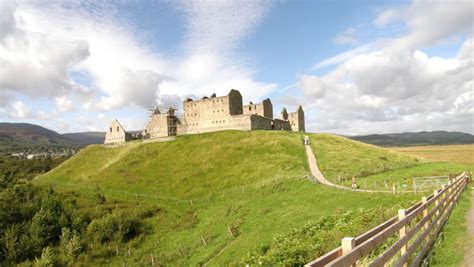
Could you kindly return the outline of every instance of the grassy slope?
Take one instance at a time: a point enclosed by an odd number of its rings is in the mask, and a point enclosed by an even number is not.
[[[346,138],[327,134],[320,134],[315,136],[311,141],[311,145],[317,157],[320,168],[324,175],[329,179],[335,181],[338,175],[343,179],[350,179],[353,175],[357,177],[364,177],[369,175],[391,170],[404,168],[421,164],[418,158],[395,152],[379,147],[355,141],[350,140]]]
[[[460,173],[474,168],[474,163],[472,155],[468,156],[474,147],[470,145],[456,146],[435,146],[425,147],[403,148],[390,150],[332,135],[320,134],[312,142],[312,147],[316,154],[321,170],[327,178],[335,182],[337,176],[341,177],[342,183],[346,186],[351,186],[351,176],[356,176],[360,187],[369,189],[390,190],[394,184],[397,190],[400,183],[400,190],[412,190],[413,177],[447,175],[451,173]],[[417,156],[427,156],[421,159]],[[387,181],[387,189],[384,182]]]
[[[285,232],[306,222],[332,213],[336,210],[350,210],[383,206],[391,207],[400,203],[405,206],[416,197],[412,195],[396,195],[348,193],[315,185],[303,177],[309,173],[301,140],[302,135],[297,133],[256,131],[249,132],[227,131],[199,135],[181,136],[172,142],[143,144],[135,142],[116,148],[104,148],[100,146],[90,146],[51,172],[34,181],[38,184],[45,185],[54,184],[58,190],[69,191],[73,190],[80,194],[92,196],[98,185],[108,198],[120,198],[132,201],[157,204],[163,209],[153,222],[153,232],[146,237],[127,262],[142,263],[149,260],[151,252],[162,263],[194,264],[207,262],[214,265],[220,264],[239,263],[241,258],[254,247],[270,243],[273,236]],[[310,135],[321,169],[329,178],[338,173],[356,173],[369,172],[386,167],[397,168],[420,164],[418,159],[372,146],[325,134]],[[236,227],[238,237],[229,237],[227,226]],[[201,234],[207,240],[208,246],[202,245]],[[122,262],[116,256],[113,261]]]

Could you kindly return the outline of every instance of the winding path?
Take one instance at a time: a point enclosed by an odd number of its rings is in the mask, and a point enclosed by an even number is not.
[[[347,187],[335,184],[330,181],[326,179],[320,170],[317,163],[317,160],[310,145],[309,144],[309,140],[307,136],[305,136],[305,148],[309,166],[310,168],[311,175],[315,178],[316,182],[332,187],[340,189],[353,191],[360,192],[373,192],[392,193],[392,191],[370,190],[358,189],[354,189]]]
[[[319,169],[316,158],[314,154],[310,145],[309,144],[305,144],[305,148],[311,174],[315,179],[317,182],[325,185],[342,189],[349,189],[349,188],[334,184],[325,178],[324,176]]]

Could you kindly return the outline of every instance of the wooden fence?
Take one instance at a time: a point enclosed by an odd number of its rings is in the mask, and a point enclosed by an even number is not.
[[[367,266],[383,266],[387,265],[394,266],[420,266],[423,260],[436,240],[438,235],[453,209],[470,178],[468,174],[464,172],[437,190],[431,195],[427,197],[423,197],[421,201],[407,209],[398,210],[398,216],[392,218],[356,238],[348,237],[342,239],[341,246],[331,251],[317,259],[305,265],[309,267],[330,266],[356,266],[356,264]],[[370,257],[366,257],[382,245],[390,247]]]

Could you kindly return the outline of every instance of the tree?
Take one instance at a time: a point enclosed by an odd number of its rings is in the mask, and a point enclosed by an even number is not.
[[[51,267],[56,265],[55,262],[55,256],[53,252],[53,249],[49,246],[42,250],[41,258],[35,260],[35,267]]]
[[[76,231],[71,231],[69,228],[66,227],[62,228],[62,234],[60,240],[60,248],[62,253],[72,262],[75,260],[82,250],[83,246],[82,245],[81,239],[79,235]]]

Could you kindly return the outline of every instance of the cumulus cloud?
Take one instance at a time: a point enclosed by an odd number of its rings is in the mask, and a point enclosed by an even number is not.
[[[443,129],[450,127],[454,130],[461,129],[472,132],[472,119],[474,115],[472,107],[473,78],[472,73],[474,66],[473,60],[466,60],[459,57],[451,58],[429,57],[421,51],[408,51],[392,50],[387,48],[351,58],[326,75],[321,77],[306,75],[300,76],[300,86],[306,96],[311,97],[316,104],[318,111],[320,124],[316,126],[318,129],[343,133],[352,133],[390,131],[399,131],[398,127],[402,125],[410,125],[406,129],[417,130],[422,130],[431,125],[437,125]],[[444,125],[438,124],[439,121],[447,121],[451,118],[451,123]],[[468,40],[464,45],[472,41]],[[411,121],[417,119],[417,123]]]
[[[409,30],[408,34],[395,40],[395,46],[401,48],[413,48],[419,46],[431,45],[443,41],[446,37],[465,33],[473,35],[474,26],[473,22],[474,18],[474,4],[470,1],[433,1],[423,0],[421,1],[415,1],[411,4],[405,7],[401,7],[390,9],[380,13],[375,20],[375,24],[382,27],[394,22],[400,22],[405,24]],[[435,26],[432,22],[436,22]]]
[[[18,118],[22,119],[32,117],[30,116],[32,115],[31,108],[21,101],[14,101],[11,107],[10,116],[14,118]]]
[[[69,98],[65,96],[60,96],[62,97],[56,97],[55,99],[55,103],[58,110],[62,112],[69,112],[74,110],[74,106],[72,102]]]
[[[2,14],[2,16],[0,16],[0,31],[2,34],[0,37],[0,39],[2,42],[8,37],[16,32],[16,20],[15,22],[14,12],[16,7],[16,3],[12,1],[1,1],[0,4],[0,14]]]
[[[319,78],[319,77],[307,75],[304,75],[300,77],[299,83],[299,87],[302,88],[305,94],[311,96],[315,98],[320,98],[324,96],[326,92],[328,86],[323,79]]]
[[[394,23],[401,23],[406,29],[406,34],[388,39],[379,39],[325,60],[315,65],[313,69],[336,65],[333,70],[322,76],[310,75],[300,75],[299,86],[306,97],[310,98],[315,105],[317,120],[308,122],[309,128],[346,134],[359,134],[379,132],[392,132],[442,129],[474,132],[473,123],[474,114],[472,104],[474,59],[473,54],[473,10],[471,2],[437,2],[415,1],[407,6],[389,9],[382,12],[376,17],[374,24],[378,27],[387,27]],[[454,37],[467,35],[468,38],[460,47],[456,57],[446,57],[429,56],[420,49],[435,45]],[[436,21],[436,28],[432,25]]]
[[[75,9],[67,9],[60,3],[50,3],[43,5],[25,2],[4,9],[6,15],[2,20],[2,25],[14,25],[9,27],[13,31],[11,35],[6,37],[0,47],[0,87],[4,90],[35,97],[45,97],[57,103],[60,109],[64,108],[65,101],[59,102],[64,95],[75,94],[77,99],[90,103],[90,109],[108,110],[128,105],[151,106],[159,84],[165,77],[165,63],[137,40],[132,32],[110,17],[105,16],[99,17],[78,5]],[[76,78],[79,74],[87,77],[87,85],[76,82]],[[98,6],[98,10],[106,8]]]
[[[164,81],[159,87],[163,94],[177,94],[183,96],[190,93],[200,96],[214,92],[220,95],[227,94],[232,88],[239,89],[246,98],[253,99],[261,99],[276,88],[276,84],[268,84],[257,82],[254,78],[255,72],[249,62],[235,54],[235,50],[240,42],[254,31],[271,6],[270,2],[259,1],[186,1],[179,4],[177,9],[185,15],[186,27],[185,42],[183,43],[184,57],[177,62],[175,72],[174,79]]]
[[[185,1],[176,3],[177,14],[183,18],[185,31],[182,44],[178,45],[175,52],[178,56],[163,56],[137,36],[134,27],[120,17],[121,8],[110,2],[70,2],[66,4],[59,2],[24,2],[2,1],[0,5],[1,12],[0,25],[2,32],[0,43],[0,101],[5,104],[0,110],[0,116],[13,118],[11,102],[25,96],[29,99],[47,100],[61,112],[75,111],[84,116],[82,120],[98,121],[92,117],[97,112],[109,113],[138,108],[143,112],[153,106],[180,108],[182,98],[191,94],[198,96],[207,95],[213,92],[224,95],[232,88],[240,89],[246,97],[261,98],[275,88],[275,84],[266,84],[255,81],[255,71],[249,61],[238,56],[235,52],[238,45],[245,37],[252,33],[270,7],[270,2],[258,1],[245,2]],[[66,129],[65,122],[61,122],[55,117],[57,128]],[[114,117],[106,115],[104,121]]]

